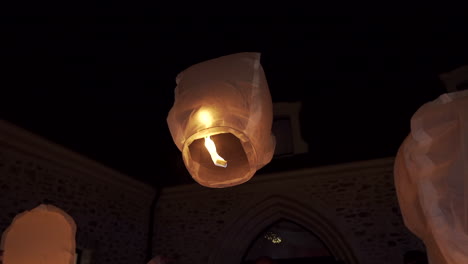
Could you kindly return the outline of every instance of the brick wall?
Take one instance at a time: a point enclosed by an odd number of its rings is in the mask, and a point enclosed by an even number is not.
[[[403,263],[403,255],[406,251],[424,248],[420,240],[410,233],[404,225],[400,213],[393,182],[393,158],[389,158],[341,165],[256,176],[246,184],[224,189],[209,189],[196,184],[169,188],[164,190],[157,206],[154,239],[154,254],[163,254],[177,259],[179,264],[200,263],[208,263],[239,264],[250,243],[264,228],[278,220],[285,219],[293,221],[309,229],[322,239],[335,256],[352,263],[372,264],[379,263]]]
[[[150,214],[150,207],[154,194],[152,188],[111,170],[4,122],[0,122],[0,207],[2,212],[0,216],[0,232],[2,233],[11,223],[16,214],[32,209],[44,201],[60,208],[70,215],[77,224],[77,247],[84,249],[90,256],[90,263],[101,264],[107,263],[132,264],[145,262]]]

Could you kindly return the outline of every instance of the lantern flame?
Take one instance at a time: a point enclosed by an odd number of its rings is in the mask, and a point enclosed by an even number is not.
[[[227,161],[222,158],[217,152],[216,147],[214,141],[209,137],[211,136],[206,136],[205,139],[205,146],[208,151],[209,152],[211,157],[214,164],[214,165],[225,168],[227,167]]]

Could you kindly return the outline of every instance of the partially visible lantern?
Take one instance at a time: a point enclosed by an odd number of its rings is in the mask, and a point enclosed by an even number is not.
[[[195,181],[206,187],[221,188],[237,185],[245,182],[252,178],[256,171],[271,161],[274,152],[275,140],[271,131],[273,115],[271,98],[266,78],[261,65],[259,53],[239,53],[206,61],[192,66],[180,73],[176,78],[175,101],[167,117],[168,125],[173,139],[182,154],[185,165]]]
[[[73,219],[66,213],[60,209],[51,205],[42,204],[31,210],[23,212],[15,217],[12,223],[3,234],[0,247],[4,250],[3,263],[8,264],[33,264],[37,263],[58,264],[69,264],[76,263],[76,245],[75,241],[76,229],[76,225]]]
[[[397,194],[405,225],[416,235],[423,240],[428,252],[430,263],[445,264],[457,264],[468,263],[468,91],[444,94],[437,99],[422,106],[414,115],[411,120],[411,132],[399,149],[395,163],[395,183]]]

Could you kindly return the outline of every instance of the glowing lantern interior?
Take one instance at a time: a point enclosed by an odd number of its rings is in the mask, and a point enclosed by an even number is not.
[[[216,146],[214,142],[210,137],[209,135],[204,137],[205,141],[205,146],[208,151],[210,155],[214,165],[225,168],[227,167],[227,163],[217,152]],[[213,118],[211,113],[207,110],[202,110],[198,112],[197,117],[198,121],[202,124],[207,128],[211,126],[213,122]]]

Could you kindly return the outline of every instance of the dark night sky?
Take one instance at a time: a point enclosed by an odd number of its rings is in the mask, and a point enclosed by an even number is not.
[[[57,17],[11,17],[2,19],[0,53],[1,63],[6,66],[2,72],[0,104],[1,113],[4,119],[135,178],[157,185],[170,185],[193,182],[183,166],[181,155],[170,137],[165,118],[172,105],[176,74],[189,66],[208,59],[237,52],[252,51],[262,52],[262,63],[269,83],[273,101],[303,101],[301,120],[303,136],[309,145],[309,154],[274,161],[257,173],[393,156],[409,130],[409,120],[418,107],[446,92],[437,75],[468,63],[468,31],[462,22],[444,17],[415,20],[387,17],[354,19],[349,17],[293,18],[284,17],[254,18],[170,18],[123,16],[103,17],[90,16],[69,18]]]

